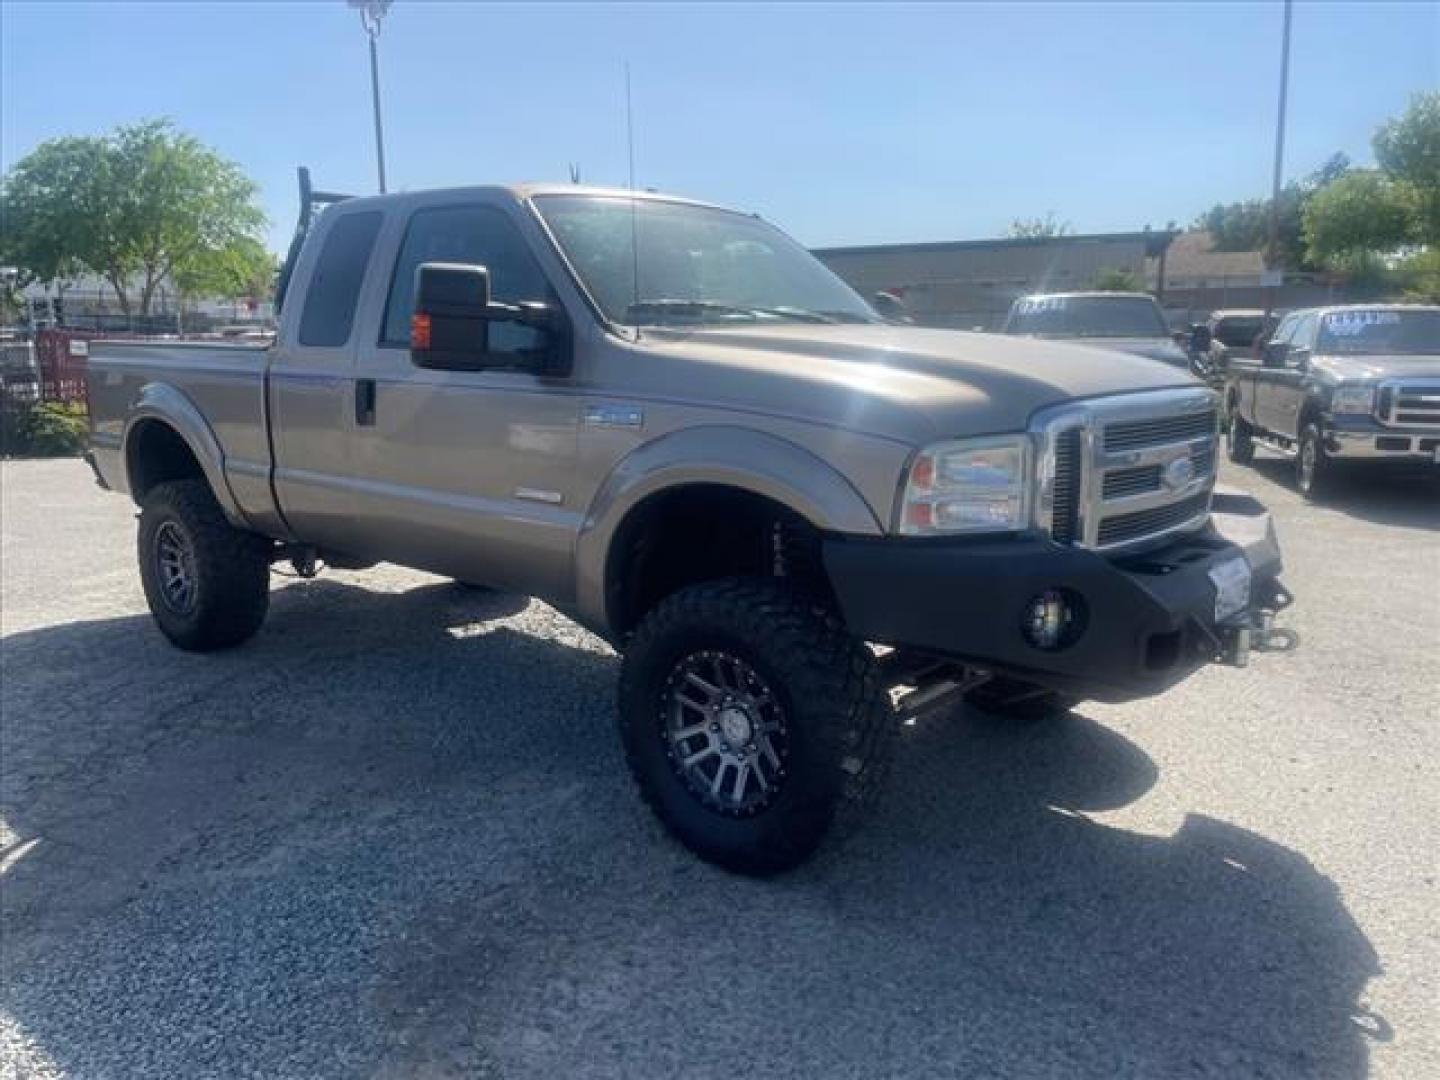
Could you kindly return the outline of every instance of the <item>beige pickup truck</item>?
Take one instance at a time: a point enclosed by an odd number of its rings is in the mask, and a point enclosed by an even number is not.
[[[100,343],[90,350],[91,459],[101,483],[139,503],[138,565],[155,622],[177,646],[198,651],[239,645],[262,627],[272,563],[356,568],[383,560],[539,597],[611,642],[622,655],[618,712],[624,747],[641,792],[673,833],[702,857],[744,873],[780,872],[813,852],[842,801],[864,794],[880,771],[896,717],[964,699],[995,716],[1035,719],[1088,697],[1120,702],[1157,694],[1211,661],[1243,662],[1252,637],[1287,600],[1270,516],[1252,499],[1215,493],[1216,396],[1181,370],[1134,357],[1045,341],[889,325],[797,243],[756,216],[676,198],[573,186],[480,187],[355,199],[313,193],[302,179],[302,223],[281,281],[279,332],[273,345]]]

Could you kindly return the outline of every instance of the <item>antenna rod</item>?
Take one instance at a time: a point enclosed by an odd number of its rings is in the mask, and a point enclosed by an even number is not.
[[[626,116],[629,165],[629,188],[631,193],[632,269],[632,293],[633,307],[636,311],[636,341],[640,339],[638,308],[640,301],[638,235],[637,209],[635,195],[634,138],[630,64],[627,59],[625,67]]]
[[[627,60],[625,68],[626,116],[629,165],[629,186],[632,192],[635,188],[635,168],[633,119],[631,85],[631,71],[629,62]]]

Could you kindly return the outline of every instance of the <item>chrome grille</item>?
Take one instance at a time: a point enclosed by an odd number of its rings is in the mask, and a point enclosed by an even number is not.
[[[1432,380],[1406,380],[1386,383],[1381,389],[1378,408],[1380,421],[1390,426],[1404,426],[1428,428],[1440,428],[1440,379]]]
[[[1211,476],[1215,475],[1216,457],[1216,450],[1213,444],[1192,452],[1192,460],[1196,476]]]
[[[1103,483],[1102,498],[1107,502],[1161,490],[1163,485],[1162,466],[1155,464],[1129,468],[1118,468],[1106,472]],[[1192,444],[1190,457],[1194,478],[1202,478],[1212,476],[1215,470],[1216,454],[1214,447],[1206,444]]]
[[[1105,430],[1104,447],[1107,452],[1112,452],[1179,441],[1214,434],[1216,427],[1216,417],[1214,411],[1207,413],[1118,423],[1107,426]]]
[[[1161,486],[1161,468],[1157,464],[1133,468],[1116,470],[1106,474],[1103,487],[1103,498],[1107,501],[1158,490]]]
[[[1041,469],[1037,521],[1057,542],[1095,549],[1127,547],[1177,531],[1201,526],[1207,520],[1217,461],[1217,412],[1215,395],[1209,390],[1149,391],[1074,403],[1038,414],[1033,425],[1041,440]]]
[[[1099,543],[1101,547],[1111,546],[1151,536],[1187,522],[1208,511],[1210,495],[1208,491],[1177,503],[1110,517],[1102,522],[1099,531]]]
[[[1081,447],[1081,432],[1079,428],[1072,428],[1059,433],[1056,439],[1053,491],[1053,506],[1051,516],[1051,535],[1059,543],[1069,544],[1075,541],[1080,491]]]

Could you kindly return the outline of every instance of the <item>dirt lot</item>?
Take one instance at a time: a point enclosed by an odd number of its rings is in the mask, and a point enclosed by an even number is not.
[[[3,465],[3,770],[0,1076],[1017,1077],[1440,1077],[1436,874],[1440,835],[1440,491],[1368,482],[1322,510],[1299,503],[1275,460],[1227,477],[1272,503],[1287,551],[1300,651],[1259,657],[1248,671],[1211,669],[1155,703],[1082,709],[1061,724],[1012,730],[957,714],[904,730],[893,788],[877,816],[800,872],[766,884],[731,877],[698,863],[666,839],[632,794],[612,724],[613,654],[544,606],[393,568],[277,584],[270,623],[252,645],[212,658],[176,653],[151,629],[133,567],[133,508],[96,490],[78,461]]]

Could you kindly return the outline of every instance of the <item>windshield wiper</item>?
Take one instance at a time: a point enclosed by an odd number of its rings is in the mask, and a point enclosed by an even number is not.
[[[841,311],[820,311],[790,306],[741,306],[713,301],[685,298],[654,298],[636,301],[626,308],[626,321],[634,321],[647,315],[659,315],[672,314],[681,316],[702,317],[708,314],[743,317],[754,320],[763,317],[792,320],[820,324],[831,324],[849,321],[862,322],[870,321],[854,313]]]
[[[717,314],[747,317],[754,320],[757,316],[753,309],[711,301],[683,298],[652,298],[632,302],[626,309],[626,320],[634,322],[646,315],[662,316],[669,314],[684,316],[701,317],[708,314]]]

